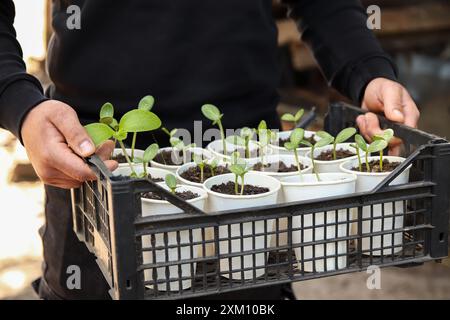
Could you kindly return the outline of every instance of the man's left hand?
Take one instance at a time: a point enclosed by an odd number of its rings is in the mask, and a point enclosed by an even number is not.
[[[357,119],[357,124],[366,140],[371,141],[371,137],[382,132],[377,116],[373,113],[384,113],[385,117],[391,121],[404,124],[408,126],[416,128],[420,115],[419,111],[415,103],[405,88],[399,83],[383,78],[375,78],[367,85],[362,103],[362,108],[368,111],[365,115],[360,115]],[[396,149],[401,144],[401,140],[397,139],[393,139],[389,147]]]

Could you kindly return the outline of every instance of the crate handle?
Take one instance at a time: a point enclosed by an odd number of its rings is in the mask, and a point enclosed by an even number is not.
[[[113,176],[112,172],[107,168],[102,160],[95,154],[91,156],[86,158],[85,159],[85,160],[91,168],[91,170],[101,173],[101,176],[106,176],[104,177],[110,178]]]

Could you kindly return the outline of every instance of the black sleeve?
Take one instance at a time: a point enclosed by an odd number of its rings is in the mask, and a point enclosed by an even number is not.
[[[289,16],[295,20],[302,34],[302,39],[312,50],[317,61],[330,85],[357,103],[361,102],[366,85],[373,79],[379,77],[395,80],[397,74],[395,64],[382,49],[372,31],[368,29],[366,24],[367,16],[359,0],[284,0],[289,9]]]
[[[0,0],[0,127],[4,128],[12,132],[16,137],[20,138],[20,128],[23,120],[28,111],[35,106],[46,99],[43,94],[41,85],[37,79],[26,73],[26,67],[22,58],[22,51],[20,46],[16,39],[16,33],[13,27],[15,12],[14,4],[12,0]]]

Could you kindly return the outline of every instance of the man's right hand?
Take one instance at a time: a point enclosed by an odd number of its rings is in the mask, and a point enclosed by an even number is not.
[[[50,100],[41,103],[32,109],[26,116],[21,128],[22,139],[29,158],[36,172],[42,181],[46,184],[68,189],[80,186],[82,182],[97,179],[89,167],[81,158],[90,156],[96,152],[106,165],[111,170],[117,169],[117,161],[108,160],[115,145],[111,140],[105,143],[96,151],[92,141],[78,119],[76,112],[67,104],[54,100]]]

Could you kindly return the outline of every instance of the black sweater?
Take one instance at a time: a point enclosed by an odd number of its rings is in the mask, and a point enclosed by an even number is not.
[[[83,121],[96,120],[99,108],[106,101],[112,102],[120,114],[134,107],[143,95],[152,94],[156,99],[155,110],[169,128],[178,127],[191,128],[193,120],[201,119],[200,106],[205,103],[213,103],[221,107],[225,114],[225,127],[237,127],[254,124],[262,118],[274,119],[278,97],[276,90],[279,79],[276,51],[277,43],[277,29],[271,14],[271,0],[228,0],[224,1],[198,0],[131,0],[123,1],[101,0],[55,0],[53,11],[54,35],[50,43],[48,58],[49,74],[53,84],[50,89],[50,97],[66,102],[76,110]],[[290,16],[296,20],[303,33],[302,38],[312,49],[329,83],[357,103],[366,84],[375,77],[395,78],[394,66],[383,52],[370,30],[366,29],[366,15],[357,0],[299,0],[285,1],[290,8]],[[20,47],[15,37],[13,22],[15,13],[12,0],[0,0],[0,126],[11,131],[18,136],[23,118],[30,109],[46,98],[38,81],[26,72]],[[68,18],[67,5],[76,4],[81,8],[81,30],[69,30],[66,24]]]

